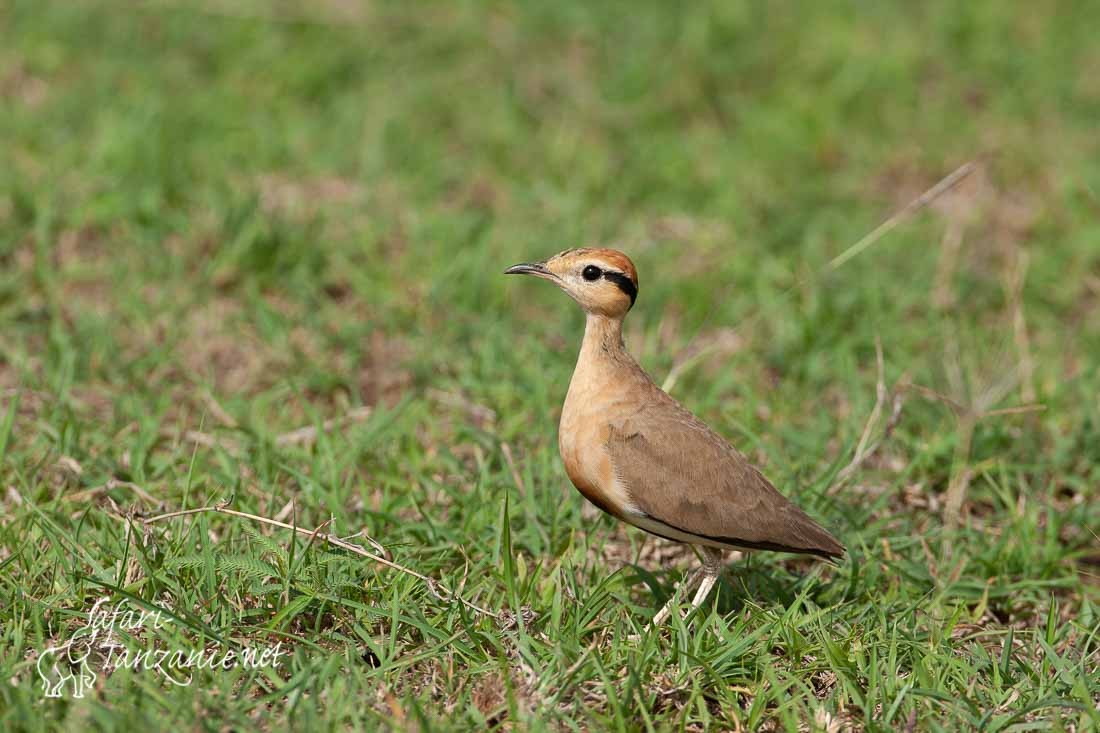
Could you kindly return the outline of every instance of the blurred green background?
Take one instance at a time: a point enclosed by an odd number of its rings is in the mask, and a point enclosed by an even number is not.
[[[19,728],[180,724],[192,728],[312,726],[638,728],[1086,729],[1096,725],[1100,438],[1100,6],[1093,2],[482,3],[0,0],[0,620],[0,717]],[[582,315],[552,287],[501,277],[504,267],[586,244],[626,250],[640,269],[640,298],[627,322],[627,345],[660,384],[674,372],[673,394],[734,442],[849,546],[851,557],[835,569],[771,554],[736,563],[713,607],[667,633],[628,641],[694,560],[583,508],[556,458],[556,422],[580,340]],[[158,642],[171,645],[213,629],[238,641],[288,639],[296,650],[287,667],[267,676],[208,675],[188,688],[167,688],[155,676],[116,670],[85,701],[43,701],[34,670],[35,653],[69,633],[104,587],[168,605],[195,622]],[[235,508],[312,527],[330,518],[341,536],[364,528],[403,563],[517,622],[471,617],[414,579],[320,547],[236,519],[203,515],[128,531],[127,509],[147,515],[231,498]],[[953,170],[975,161],[966,180],[840,268],[827,263]],[[870,455],[844,476],[866,427]],[[876,413],[876,342],[881,343],[883,396]]]

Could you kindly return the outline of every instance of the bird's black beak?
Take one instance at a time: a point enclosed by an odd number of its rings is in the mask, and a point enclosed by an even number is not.
[[[532,275],[547,279],[557,279],[557,276],[546,267],[544,263],[539,262],[537,263],[523,263],[511,266],[503,274],[519,274]]]

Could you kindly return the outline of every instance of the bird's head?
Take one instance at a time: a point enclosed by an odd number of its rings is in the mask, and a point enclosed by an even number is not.
[[[577,302],[588,313],[601,315],[613,318],[622,318],[630,310],[637,296],[638,280],[634,265],[628,257],[619,251],[608,249],[585,248],[564,251],[541,262],[518,264],[507,269],[504,274],[521,274],[530,275],[551,281]]]

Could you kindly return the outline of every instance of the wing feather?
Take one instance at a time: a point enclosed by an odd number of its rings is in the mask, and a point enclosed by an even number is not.
[[[615,472],[640,510],[650,518],[683,533],[742,548],[777,550],[837,557],[845,551],[838,541],[780,493],[741,453],[678,403],[666,396],[667,400],[655,401],[636,413],[612,424],[607,448]]]

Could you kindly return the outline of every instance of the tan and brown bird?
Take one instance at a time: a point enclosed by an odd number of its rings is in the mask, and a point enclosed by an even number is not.
[[[554,283],[581,306],[587,318],[580,352],[564,404],[559,427],[559,449],[567,473],[574,486],[593,504],[615,517],[658,536],[696,545],[705,562],[682,583],[682,593],[700,583],[691,607],[697,607],[707,598],[722,569],[722,549],[771,550],[835,558],[844,555],[843,545],[780,493],[741,453],[657,385],[628,353],[622,339],[623,320],[637,298],[639,278],[629,257],[612,249],[573,249],[558,254],[544,261],[514,265],[504,273],[531,275]],[[652,620],[654,626],[662,623],[675,603],[675,596]]]

